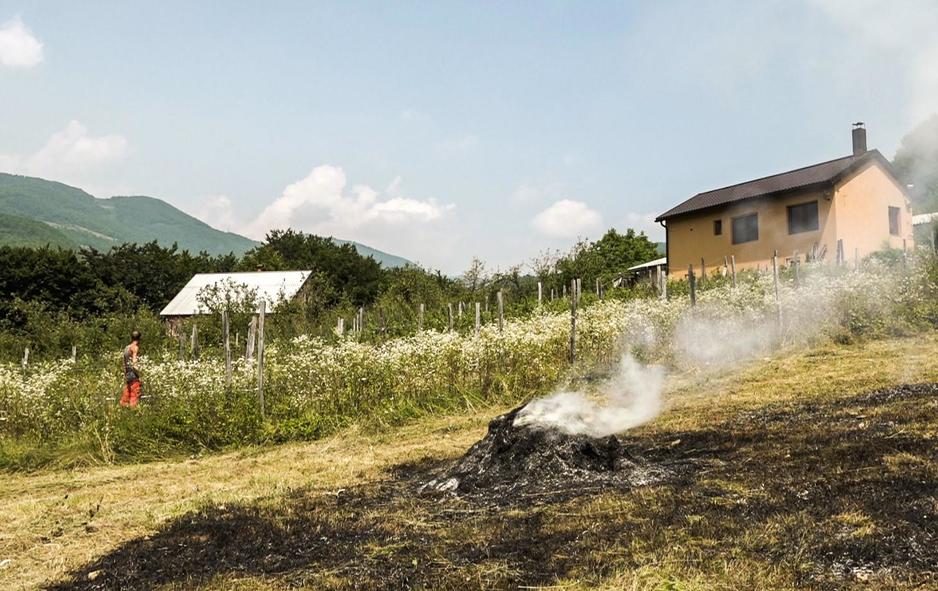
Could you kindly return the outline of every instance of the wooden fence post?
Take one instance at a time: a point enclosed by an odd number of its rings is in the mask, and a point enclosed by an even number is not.
[[[24,348],[24,353],[22,361],[22,366],[23,370],[26,370],[28,365],[30,351],[28,346]]]
[[[77,360],[77,348],[74,344],[71,348],[71,360],[74,364]]]
[[[563,284],[562,287],[562,293],[561,295],[562,299],[566,299],[566,284]]]
[[[474,327],[475,325],[474,331],[477,336],[480,332],[481,324],[481,306],[480,302],[475,302],[475,319]]]
[[[543,294],[543,289],[542,282],[538,280],[537,287],[537,301],[539,308],[542,304]]]
[[[225,360],[225,385],[230,387],[232,378],[231,348],[230,345],[229,319],[227,310],[222,310],[222,324],[223,340]]]
[[[737,277],[736,266],[735,255],[731,255],[730,260],[731,260],[732,274],[732,285],[734,289],[737,287]]]
[[[575,291],[577,302],[578,303],[582,296],[582,278],[577,278],[575,282],[575,287],[576,287]]]
[[[448,331],[452,333],[453,327],[453,308],[452,303],[447,303],[448,321]]]
[[[843,266],[845,261],[844,260],[844,248],[842,239],[838,239],[836,247],[836,266]]]
[[[497,293],[497,298],[499,326],[499,332],[503,331],[504,321],[503,291],[502,289],[499,289]]]
[[[457,315],[457,320],[461,321],[462,315],[463,315],[464,303],[461,301],[458,302]]]
[[[693,266],[691,263],[688,267],[688,278],[689,286],[690,302],[692,307],[696,306],[696,278],[694,272]]]
[[[191,350],[191,358],[196,361],[199,360],[199,350],[198,329],[198,325],[194,323],[192,327],[191,340],[190,346]]]
[[[363,333],[364,327],[364,308],[362,305],[359,309],[358,313],[359,321],[358,319],[359,330],[359,334]]]
[[[706,272],[705,261],[703,257],[701,257],[701,259],[700,280],[702,281],[706,280]]]
[[[420,303],[418,310],[418,332],[422,331],[424,326],[424,321],[425,307],[424,303]]]
[[[251,320],[248,327],[248,332],[246,340],[246,347],[245,360],[251,361],[254,356],[257,327],[257,321],[256,316],[252,316]]]
[[[576,331],[577,309],[577,299],[575,296],[570,298],[571,327],[569,339],[569,355],[571,364],[575,363],[576,357]],[[576,293],[577,283],[577,279],[571,279],[571,290],[574,294]]]
[[[774,287],[774,292],[777,310],[777,319],[780,325],[781,323],[781,308],[779,292],[779,282],[778,257],[778,251],[775,249],[772,259],[772,268]]]
[[[262,299],[260,302],[257,329],[257,348],[258,370],[258,395],[261,415],[262,419],[266,418],[265,400],[264,393],[264,373],[265,351],[265,327],[266,301]]]

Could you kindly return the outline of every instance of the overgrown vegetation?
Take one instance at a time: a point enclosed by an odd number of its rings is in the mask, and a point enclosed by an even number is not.
[[[618,358],[617,349],[625,342],[642,361],[669,364],[717,365],[770,351],[777,347],[833,339],[839,342],[917,332],[938,325],[938,265],[933,255],[902,262],[867,261],[861,273],[837,267],[819,267],[782,277],[779,317],[771,276],[747,274],[736,290],[717,277],[704,282],[693,314],[687,297],[594,300],[580,311],[577,338],[577,366],[569,366],[569,313],[544,307],[506,323],[503,330],[491,322],[476,336],[470,327],[463,331],[429,330],[403,337],[377,341],[358,334],[328,339],[306,336],[274,339],[268,350],[266,374],[266,416],[262,417],[256,392],[257,364],[236,358],[231,383],[226,384],[224,363],[217,348],[206,348],[198,361],[177,361],[175,350],[156,350],[141,361],[145,397],[139,410],[118,409],[114,403],[122,384],[117,355],[103,360],[32,362],[25,370],[16,364],[0,365],[0,464],[9,468],[28,468],[50,463],[88,463],[147,459],[248,444],[320,438],[355,423],[370,429],[402,424],[421,417],[494,402],[519,401],[542,393],[566,377],[591,373]]]
[[[454,321],[464,328],[473,324],[471,305],[480,301],[486,322],[495,316],[495,292],[503,290],[508,318],[530,313],[536,302],[536,277],[523,273],[520,265],[503,272],[490,272],[476,259],[462,278],[413,267],[383,269],[373,258],[360,256],[352,244],[337,244],[330,239],[287,230],[270,232],[265,242],[239,258],[233,255],[211,256],[203,252],[197,255],[152,243],[141,245],[128,244],[102,251],[87,249],[77,252],[56,248],[0,247],[0,357],[13,362],[29,347],[33,358],[65,358],[74,345],[82,356],[97,357],[104,351],[121,347],[128,331],[111,328],[137,325],[147,337],[150,352],[177,348],[157,327],[157,314],[195,273],[267,270],[313,270],[303,299],[285,306],[271,326],[274,336],[288,338],[303,334],[329,338],[338,318],[350,319],[362,306],[368,307],[362,331],[377,341],[414,333],[420,304],[425,308],[425,327],[443,328],[449,324],[449,306],[453,307]],[[597,242],[581,242],[569,254],[548,254],[536,264],[536,274],[545,281],[545,300],[554,290],[559,310],[562,288],[574,275],[582,278],[588,289],[597,278],[608,283],[631,266],[654,257],[654,245],[642,234],[619,234],[612,230]],[[216,319],[202,323],[203,334],[211,337]],[[243,325],[234,325],[234,332],[246,330]]]

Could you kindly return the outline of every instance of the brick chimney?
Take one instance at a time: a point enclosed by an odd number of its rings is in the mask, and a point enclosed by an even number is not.
[[[853,155],[856,157],[863,155],[867,150],[867,137],[863,122],[853,123],[854,127],[852,131]]]

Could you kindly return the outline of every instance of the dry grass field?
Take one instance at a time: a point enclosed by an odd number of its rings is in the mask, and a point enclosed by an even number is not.
[[[679,478],[647,486],[522,499],[506,504],[419,493],[418,485],[484,435],[488,420],[507,408],[479,408],[468,414],[431,419],[384,433],[348,432],[312,443],[252,449],[169,462],[6,474],[0,480],[0,588],[5,589],[461,589],[465,588],[642,589],[938,588],[938,391],[932,386],[900,388],[896,386],[938,382],[938,333],[849,345],[826,345],[755,361],[733,372],[687,372],[669,377],[664,415],[622,438],[628,449],[650,462],[680,460],[693,467]]]

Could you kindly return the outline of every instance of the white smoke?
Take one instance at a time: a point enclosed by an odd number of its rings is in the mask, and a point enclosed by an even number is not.
[[[684,370],[700,371],[708,368],[723,371],[785,348],[808,344],[839,327],[844,317],[839,307],[847,300],[868,309],[865,314],[872,318],[888,318],[892,285],[886,270],[864,262],[871,268],[861,273],[818,270],[800,280],[798,287],[787,284],[780,285],[779,304],[774,299],[771,276],[764,276],[737,289],[724,288],[701,292],[696,308],[687,308],[673,319],[670,330],[656,327],[649,318],[636,317],[625,329],[621,339],[636,351],[656,351],[655,355],[662,355],[662,347],[671,352],[673,365]],[[665,372],[663,366],[645,366],[628,353],[622,356],[616,375],[587,391],[562,390],[531,402],[518,413],[514,425],[535,425],[568,433],[602,437],[623,432],[653,420],[661,411]]]
[[[665,370],[659,366],[644,366],[628,354],[622,356],[617,374],[600,384],[595,392],[563,391],[532,401],[519,412],[513,423],[518,426],[535,425],[557,429],[569,434],[583,434],[595,437],[603,437],[625,431],[652,420],[660,413]]]

